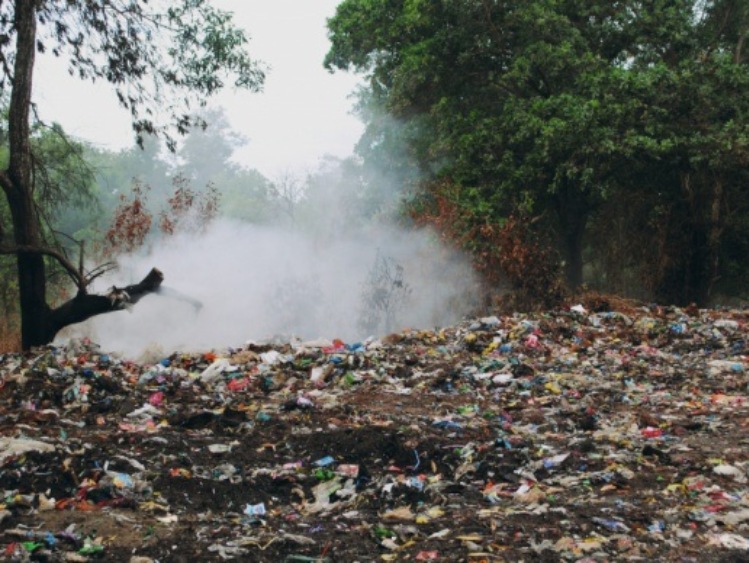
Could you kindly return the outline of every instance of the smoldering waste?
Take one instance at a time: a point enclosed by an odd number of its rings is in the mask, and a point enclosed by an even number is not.
[[[638,308],[593,313],[581,305],[542,314],[482,318],[440,330],[406,331],[360,343],[332,341],[253,344],[209,353],[175,354],[154,363],[137,363],[114,357],[89,342],[2,357],[0,364],[0,550],[7,561],[216,561],[229,559],[260,561],[739,561],[749,557],[747,320],[749,312]]]

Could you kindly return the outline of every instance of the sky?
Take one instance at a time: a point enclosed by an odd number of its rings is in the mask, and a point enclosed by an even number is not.
[[[262,93],[225,90],[208,105],[224,107],[233,130],[249,139],[248,144],[237,151],[234,158],[245,167],[257,169],[271,180],[288,173],[299,174],[316,169],[320,158],[327,154],[342,157],[349,156],[363,129],[361,122],[351,114],[353,93],[360,78],[340,71],[332,74],[321,65],[329,46],[325,23],[334,13],[339,0],[214,0],[214,6],[234,13],[234,22],[250,36],[249,51],[253,57],[264,62],[270,67]],[[38,59],[34,96],[43,119],[58,122],[72,135],[106,149],[116,150],[133,145],[128,113],[119,107],[112,89],[103,84],[82,83],[68,76],[63,64],[49,55]]]

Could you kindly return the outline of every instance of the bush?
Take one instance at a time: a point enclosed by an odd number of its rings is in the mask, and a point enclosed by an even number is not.
[[[488,303],[512,310],[530,310],[554,307],[560,304],[565,297],[560,261],[552,243],[535,229],[536,220],[519,212],[506,218],[496,218],[496,211],[489,206],[484,198],[476,197],[470,189],[462,188],[451,182],[442,180],[429,186],[424,194],[411,204],[410,214],[417,224],[433,226],[444,242],[470,253],[475,270],[482,276],[486,292],[485,298]]]

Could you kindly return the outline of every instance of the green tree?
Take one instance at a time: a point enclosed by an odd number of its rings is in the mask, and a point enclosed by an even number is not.
[[[272,219],[271,184],[270,180],[256,169],[248,169],[242,167],[228,174],[223,174],[215,180],[215,184],[221,196],[222,203],[221,216],[236,220],[254,223],[264,223]]]
[[[665,244],[670,264],[653,284],[656,294],[704,302],[714,279],[726,224],[725,202],[732,200],[734,212],[740,208],[741,166],[745,163],[747,128],[746,64],[747,10],[745,1],[658,0],[654,2],[586,0],[531,0],[524,2],[473,0],[345,0],[328,23],[332,45],[324,63],[328,68],[360,71],[369,78],[363,95],[369,107],[381,108],[402,126],[408,155],[424,175],[422,202],[450,200],[470,247],[479,254],[492,251],[492,242],[470,234],[495,230],[508,215],[521,213],[558,238],[570,286],[583,282],[583,257],[589,224],[614,197],[633,192],[653,206],[648,215],[661,236],[673,235],[677,228],[661,229],[659,212],[682,219],[680,225],[695,251],[691,257],[683,253],[685,245]],[[369,145],[382,148],[388,143],[378,121],[368,121]],[[664,261],[642,259],[641,269]]]
[[[597,34],[590,30],[593,13],[603,19],[615,17],[615,12],[599,14],[582,2],[489,2],[464,0],[459,2],[377,1],[371,2],[351,0],[342,4],[330,23],[332,47],[325,61],[329,68],[351,68],[370,74],[369,94],[405,125],[410,135],[409,145],[421,171],[461,185],[459,206],[473,207],[478,203],[493,221],[522,206],[538,212],[550,210],[563,240],[569,280],[575,286],[582,280],[582,237],[588,217],[600,197],[607,177],[609,158],[598,149],[611,144],[610,131],[601,125],[609,119],[610,108],[600,103],[600,87],[619,52],[609,46],[618,37]]]
[[[263,81],[263,71],[246,53],[247,36],[232,25],[231,15],[213,8],[206,0],[181,0],[160,11],[157,6],[142,0],[98,0],[94,2],[71,2],[60,0],[16,0],[0,4],[0,84],[10,90],[8,134],[9,156],[6,168],[0,171],[0,183],[7,199],[12,222],[0,226],[4,253],[15,254],[17,260],[23,348],[50,342],[60,328],[100,313],[122,308],[128,300],[134,302],[147,292],[158,290],[163,276],[155,269],[140,283],[128,287],[126,292],[114,291],[109,296],[91,295],[86,290],[92,278],[56,250],[46,245],[42,235],[42,221],[35,198],[37,167],[31,142],[31,115],[34,62],[37,51],[48,51],[65,62],[73,75],[85,80],[102,80],[111,84],[120,102],[131,114],[134,132],[139,143],[149,134],[162,134],[170,148],[175,146],[175,134],[187,133],[194,120],[188,109],[196,102],[201,105],[230,79],[236,86],[257,89]],[[48,304],[45,257],[58,261],[76,284],[77,295],[55,309]],[[166,119],[160,122],[158,109],[165,106]]]
[[[112,213],[119,203],[121,194],[129,194],[135,182],[147,186],[160,196],[159,204],[171,194],[170,169],[162,149],[163,145],[157,137],[145,137],[141,147],[135,146],[117,151],[87,147],[84,157],[96,175],[97,198],[103,211],[96,217],[86,217],[81,224],[76,225],[76,229],[84,228],[90,231],[103,228]],[[152,213],[158,208],[155,202]]]
[[[655,225],[662,229],[663,238],[658,239],[660,252],[651,256],[650,267],[657,274],[652,283],[656,296],[665,301],[707,303],[719,279],[729,280],[727,254],[739,252],[745,254],[749,247],[729,248],[726,240],[737,242],[746,236],[746,228],[749,149],[749,60],[743,47],[749,32],[749,7],[745,2],[705,2],[703,11],[692,11],[690,20],[682,21],[673,34],[682,39],[650,57],[645,57],[630,75],[629,91],[645,118],[624,137],[624,147],[641,162],[639,179],[660,195],[655,206],[663,219]],[[661,178],[659,185],[653,185],[651,178]]]
[[[749,160],[749,100],[745,94],[749,81],[749,68],[743,46],[749,31],[749,8],[744,2],[681,2],[658,4],[659,11],[638,23],[632,55],[617,71],[620,79],[606,90],[609,96],[620,101],[625,119],[610,122],[618,132],[615,150],[627,164],[615,172],[613,193],[597,219],[596,238],[603,241],[602,260],[614,257],[608,275],[622,280],[627,271],[639,271],[639,277],[659,301],[707,304],[719,280],[729,289],[749,265],[738,257],[747,255],[747,164]],[[611,229],[625,219],[630,228]],[[662,21],[655,16],[664,13]]]
[[[246,144],[246,139],[231,128],[227,117],[222,109],[209,109],[201,115],[208,125],[204,128],[193,129],[182,141],[176,154],[178,160],[176,169],[190,179],[195,186],[202,186],[214,181],[225,172],[236,173],[240,167],[232,158],[235,150]]]

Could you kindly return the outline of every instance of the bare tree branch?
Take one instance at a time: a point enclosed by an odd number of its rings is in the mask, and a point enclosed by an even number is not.
[[[87,284],[85,279],[74,265],[70,261],[67,257],[58,250],[46,247],[39,247],[27,245],[0,245],[0,255],[5,255],[23,253],[36,254],[40,254],[54,258],[65,270],[76,285],[79,291],[84,290]]]
[[[52,341],[59,330],[69,325],[84,321],[92,317],[100,314],[122,310],[129,306],[133,305],[146,295],[158,292],[164,277],[162,272],[155,267],[140,282],[122,288],[112,287],[107,294],[103,295],[80,293],[51,312],[47,328],[49,341]]]

